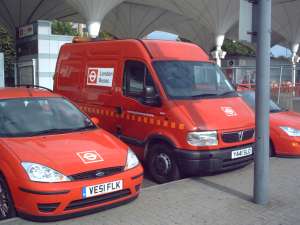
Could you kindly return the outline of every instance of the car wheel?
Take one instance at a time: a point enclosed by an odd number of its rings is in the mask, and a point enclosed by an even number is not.
[[[147,160],[148,170],[152,178],[158,183],[164,183],[180,179],[180,172],[178,166],[171,148],[169,145],[158,143],[159,144],[155,144],[150,147],[150,154]]]
[[[274,146],[272,142],[273,141],[270,141],[269,148],[269,155],[270,157],[274,157],[276,155]]]
[[[7,219],[15,216],[16,215],[12,200],[8,187],[5,181],[1,175],[0,176],[0,220]]]

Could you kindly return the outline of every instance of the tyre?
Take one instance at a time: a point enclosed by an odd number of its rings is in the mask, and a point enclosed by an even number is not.
[[[274,146],[272,142],[273,141],[270,141],[269,148],[269,155],[270,157],[274,157],[276,155]]]
[[[16,214],[11,196],[7,185],[5,181],[1,175],[0,176],[0,220],[7,219],[15,216]]]
[[[147,160],[147,164],[148,170],[152,178],[158,183],[164,183],[180,179],[180,172],[175,158],[172,149],[169,145],[162,143],[157,143],[150,146],[149,158],[148,156]]]

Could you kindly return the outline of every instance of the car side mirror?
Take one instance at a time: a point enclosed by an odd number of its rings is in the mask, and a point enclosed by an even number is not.
[[[100,124],[100,120],[96,117],[92,117],[91,120],[96,126],[99,126]]]
[[[157,94],[154,88],[155,87],[150,86],[146,86],[144,90],[144,104],[151,106],[159,106],[161,105],[161,101],[159,96]]]

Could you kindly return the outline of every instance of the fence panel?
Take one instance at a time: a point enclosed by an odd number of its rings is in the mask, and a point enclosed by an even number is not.
[[[272,66],[270,69],[270,95],[272,100],[278,103],[281,107],[293,110],[298,107],[295,107],[295,102],[299,105],[299,112],[300,110],[300,68],[297,67],[295,73],[296,79],[296,83],[294,87],[293,84],[294,68],[290,65],[284,65],[282,66]],[[256,80],[256,67],[246,67],[232,67],[222,68],[225,74],[237,88],[238,91],[249,90],[255,90],[256,86],[255,84]],[[299,104],[296,102],[299,101]]]

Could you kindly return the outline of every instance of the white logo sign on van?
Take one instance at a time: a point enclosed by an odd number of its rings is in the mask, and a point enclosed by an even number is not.
[[[231,117],[237,116],[237,114],[233,108],[231,107],[221,107],[221,109],[225,114],[226,116]]]
[[[112,87],[114,72],[114,68],[88,68],[87,79],[87,85],[100,86],[108,87]]]
[[[78,152],[77,154],[80,159],[81,159],[84,164],[88,164],[93,163],[105,161],[103,159],[97,151],[87,151],[85,152]]]

